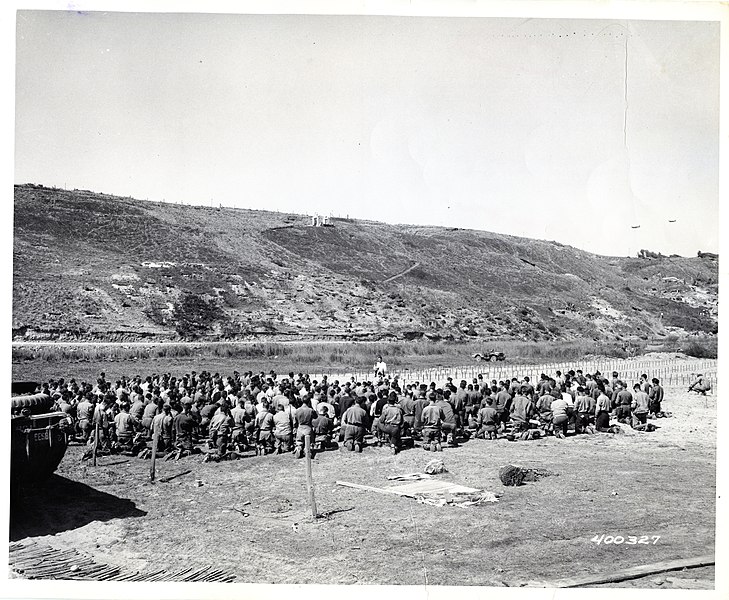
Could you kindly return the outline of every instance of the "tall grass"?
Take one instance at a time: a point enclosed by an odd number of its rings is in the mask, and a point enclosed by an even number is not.
[[[559,361],[580,359],[590,354],[624,358],[626,354],[619,344],[611,343],[603,344],[591,341],[543,342],[503,341],[486,346],[478,342],[417,341],[407,342],[353,343],[322,343],[290,344],[271,342],[248,344],[179,344],[173,343],[156,346],[64,346],[12,347],[12,362],[45,361],[51,363],[77,362],[140,361],[160,359],[229,359],[237,361],[262,361],[283,362],[292,365],[370,369],[379,354],[392,367],[412,367],[424,364],[442,366],[473,363],[473,354],[494,349],[505,353],[509,362]]]

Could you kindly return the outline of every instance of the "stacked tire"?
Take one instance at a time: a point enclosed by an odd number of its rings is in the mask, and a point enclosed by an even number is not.
[[[41,414],[50,411],[54,403],[52,398],[46,394],[40,393],[30,395],[13,397],[11,400],[11,414],[20,414],[24,410],[28,410],[32,414]]]

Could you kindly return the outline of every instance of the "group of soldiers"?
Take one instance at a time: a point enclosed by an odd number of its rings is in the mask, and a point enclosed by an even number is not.
[[[610,431],[611,419],[639,428],[646,426],[647,419],[664,416],[661,406],[665,394],[658,379],[643,375],[631,386],[613,372],[611,377],[574,370],[552,376],[543,373],[535,383],[528,377],[486,381],[482,376],[456,384],[451,377],[441,387],[435,383],[409,382],[388,375],[383,361],[379,360],[371,381],[315,379],[302,373],[280,377],[274,372],[235,372],[230,376],[206,372],[186,374],[179,378],[168,373],[108,381],[102,372],[94,384],[61,379],[44,384],[42,391],[55,398],[55,408],[68,414],[69,435],[102,451],[131,453],[144,458],[151,455],[150,445],[169,459],[199,452],[207,445],[206,460],[222,460],[240,457],[242,452],[254,450],[257,455],[292,452],[301,459],[308,444],[314,453],[343,446],[348,451],[362,452],[365,443],[388,446],[393,454],[418,440],[425,450],[439,451],[444,443],[453,446],[471,437],[494,439],[536,429],[563,439],[571,428],[576,433]]]

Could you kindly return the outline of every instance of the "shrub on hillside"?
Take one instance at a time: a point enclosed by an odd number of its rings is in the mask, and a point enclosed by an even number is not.
[[[696,341],[692,341],[682,350],[686,355],[697,358],[709,358],[713,359],[717,358],[717,350],[716,343],[712,343],[708,341],[700,342]]]
[[[717,324],[709,317],[703,314],[697,309],[689,307],[682,307],[682,311],[678,312],[666,313],[663,320],[664,325],[681,328],[687,331],[692,331],[716,334],[718,330]]]
[[[149,318],[151,322],[157,325],[166,325],[168,322],[168,316],[166,313],[166,306],[160,300],[152,299],[142,312]]]
[[[248,332],[248,327],[239,321],[231,320],[224,321],[221,326],[221,337],[226,340],[233,339],[245,334]]]
[[[200,296],[187,293],[174,306],[175,329],[178,335],[183,338],[194,338],[211,331],[215,322],[221,320],[224,315],[223,311],[214,300],[208,300]]]

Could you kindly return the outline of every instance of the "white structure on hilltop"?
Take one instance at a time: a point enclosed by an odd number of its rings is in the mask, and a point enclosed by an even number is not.
[[[315,227],[328,226],[328,227],[333,226],[330,222],[330,216],[322,216],[318,214],[312,215],[312,221],[311,225]]]

